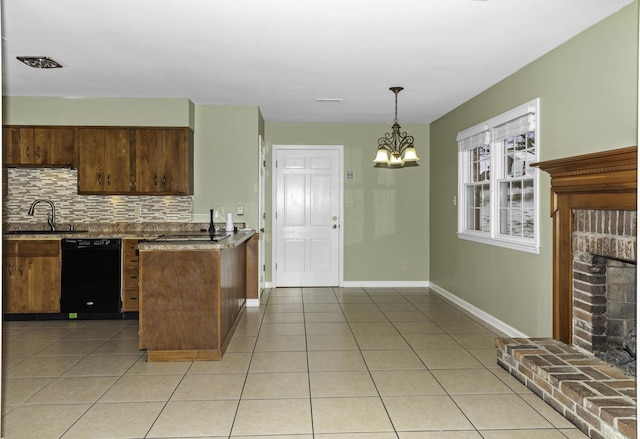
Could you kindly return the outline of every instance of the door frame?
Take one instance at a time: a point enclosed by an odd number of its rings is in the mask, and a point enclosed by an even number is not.
[[[277,161],[278,151],[283,150],[312,150],[325,149],[338,151],[339,204],[338,239],[338,286],[342,286],[344,281],[343,276],[344,252],[344,149],[344,145],[303,145],[297,144],[293,145],[277,144],[273,144],[271,150],[272,166],[271,171],[272,179],[271,192],[272,196],[271,217],[272,230],[271,253],[271,272],[272,286],[277,288],[277,272],[276,268],[277,256],[277,243],[279,238],[276,225],[277,199],[278,190],[277,183]]]

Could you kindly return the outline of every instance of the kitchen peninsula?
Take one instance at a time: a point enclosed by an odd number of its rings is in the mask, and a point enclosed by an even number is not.
[[[220,360],[229,343],[239,319],[244,312],[247,298],[252,298],[257,292],[257,235],[252,231],[241,231],[225,235],[209,236],[207,232],[199,234],[164,235],[159,238],[139,243],[139,285],[140,289],[139,318],[139,348],[147,350],[147,361],[171,361]]]

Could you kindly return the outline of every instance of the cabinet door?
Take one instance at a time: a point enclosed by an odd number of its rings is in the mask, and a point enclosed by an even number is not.
[[[44,128],[34,128],[33,132],[34,142],[34,148],[32,156],[32,164],[55,166],[70,166],[74,165],[74,132],[73,128],[65,127],[48,127]]]
[[[78,193],[85,194],[125,194],[130,192],[132,187],[130,130],[119,128],[81,128],[77,130],[78,170]]]
[[[131,133],[129,129],[119,128],[109,128],[105,130],[105,170],[104,193],[125,194],[130,193],[133,189],[132,155],[131,138]]]
[[[176,128],[154,129],[136,129],[136,193],[157,194],[186,195],[193,193],[192,137],[188,128]]]
[[[12,127],[8,126],[3,128],[3,157],[4,165],[7,166],[19,165],[23,163],[30,163],[33,152],[34,132],[32,128],[26,127]]]

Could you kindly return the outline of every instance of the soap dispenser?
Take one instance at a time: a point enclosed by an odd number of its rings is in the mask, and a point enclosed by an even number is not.
[[[214,214],[214,209],[210,209],[210,221],[209,228],[208,230],[210,235],[216,234],[215,233]]]

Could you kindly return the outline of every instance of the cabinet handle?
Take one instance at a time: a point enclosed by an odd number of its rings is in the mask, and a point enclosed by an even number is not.
[[[107,180],[107,184],[110,185],[110,175],[109,173]]]
[[[12,268],[11,264],[8,264],[7,269],[9,277],[10,276],[14,274],[12,272]]]
[[[166,186],[166,176],[163,176],[163,186]]]
[[[102,178],[101,174],[98,174],[98,181],[99,185],[102,185]]]
[[[40,156],[40,147],[38,146],[36,152],[36,154],[39,158]]]
[[[30,155],[30,148],[28,145],[26,148],[26,156],[29,157]]]
[[[154,175],[154,186],[157,186],[157,175],[158,174]]]
[[[19,270],[21,277],[23,274],[23,264],[20,264]]]

